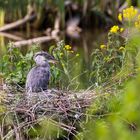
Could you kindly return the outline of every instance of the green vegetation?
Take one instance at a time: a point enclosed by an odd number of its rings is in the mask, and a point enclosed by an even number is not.
[[[16,114],[16,111],[9,111],[5,102],[6,90],[0,89],[0,139],[5,140],[13,140],[18,137],[32,140],[39,139],[63,139],[86,140],[110,140],[114,139],[121,140],[140,140],[140,110],[139,112],[140,104],[139,100],[140,98],[139,90],[140,84],[140,42],[139,40],[140,36],[140,15],[137,9],[131,6],[112,16],[119,22],[109,29],[106,42],[102,42],[90,53],[88,66],[83,66],[83,54],[78,50],[74,50],[74,48],[71,44],[67,44],[64,40],[49,46],[48,52],[52,55],[59,61],[58,64],[51,65],[51,77],[49,85],[49,89],[58,89],[62,92],[67,93],[70,91],[78,93],[80,90],[84,90],[83,93],[93,89],[96,92],[95,97],[89,106],[81,108],[79,103],[77,103],[76,109],[81,111],[66,110],[60,115],[64,117],[55,119],[46,114],[42,115],[40,111],[34,113],[37,114],[38,119],[36,122],[34,114],[30,114],[30,110],[20,110],[18,107],[20,113]],[[24,89],[25,82],[28,71],[35,65],[33,59],[34,53],[40,50],[41,46],[39,45],[33,45],[28,49],[26,53],[23,53],[20,48],[14,48],[12,43],[10,43],[5,52],[1,57],[0,62],[0,80],[4,78],[4,84],[10,86],[10,88],[21,87]],[[59,9],[56,9],[61,12],[64,17],[64,8],[63,1],[50,0],[46,2]],[[92,8],[98,8],[106,2],[100,1],[92,2],[93,7],[88,7],[87,12],[90,10],[96,10]],[[17,89],[11,92],[11,93],[16,95],[17,103],[20,99],[19,94],[23,94],[23,92],[19,92]],[[85,4],[85,0],[75,0],[78,4],[83,5]],[[39,6],[47,1],[36,1],[34,2]],[[21,132],[22,125],[24,125],[23,134]],[[60,108],[63,110],[68,109],[63,106]],[[132,1],[127,0],[128,4],[132,4]],[[4,13],[0,10],[0,14],[3,17]],[[26,6],[32,1],[26,1]],[[0,19],[0,24],[3,24],[3,19]],[[23,116],[18,119],[18,115]],[[111,3],[115,5],[116,1]],[[71,112],[70,116],[66,115]],[[119,3],[123,3],[126,1],[122,1]],[[7,5],[4,1],[3,5]],[[88,98],[85,95],[84,98]],[[60,97],[65,95],[62,94]],[[136,1],[138,5],[138,1]]]

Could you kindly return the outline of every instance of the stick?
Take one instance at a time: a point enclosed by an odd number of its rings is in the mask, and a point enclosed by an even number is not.
[[[23,40],[23,38],[9,33],[1,32],[0,31],[0,36],[3,36],[10,39],[14,40],[19,41]]]
[[[38,44],[42,43],[53,40],[54,40],[56,39],[50,36],[41,36],[43,37],[39,37],[31,39],[19,41],[13,43],[13,46],[16,47],[21,47],[22,46],[35,44],[40,43]]]
[[[13,29],[18,27],[26,23],[27,22],[28,22],[34,19],[35,17],[36,19],[36,14],[32,14],[34,15],[26,15],[24,18],[14,22],[6,25],[2,27],[0,27],[0,32],[1,32]]]

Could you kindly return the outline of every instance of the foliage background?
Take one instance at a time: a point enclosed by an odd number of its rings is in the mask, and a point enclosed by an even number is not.
[[[101,42],[99,46],[92,51],[91,55],[89,56],[90,60],[87,66],[80,65],[83,63],[83,56],[81,52],[73,50],[73,46],[62,41],[57,44],[50,46],[49,53],[55,56],[55,58],[59,60],[59,64],[55,65],[51,65],[51,73],[52,75],[50,83],[50,88],[56,88],[62,90],[77,92],[82,89],[84,92],[93,89],[95,90],[98,96],[88,108],[82,110],[82,117],[75,118],[77,130],[73,133],[62,130],[61,119],[59,123],[51,118],[43,116],[41,121],[36,124],[34,124],[23,131],[29,139],[72,139],[76,139],[83,140],[87,139],[111,140],[113,139],[122,140],[126,139],[131,140],[140,140],[140,114],[139,110],[140,106],[139,99],[140,73],[139,75],[140,67],[140,44],[139,40],[140,36],[139,12],[135,14],[135,10],[139,8],[139,0],[131,1],[132,0],[112,1],[111,0],[109,6],[107,1],[99,0],[92,1],[76,0],[74,2],[78,3],[81,7],[83,13],[88,15],[92,11],[104,19],[102,21],[103,25],[106,20],[108,20],[105,13],[109,14],[107,10],[111,11],[109,16],[115,21],[114,28],[109,30],[108,29],[108,34],[105,42]],[[40,45],[34,45],[25,54],[18,48],[12,48],[12,43],[8,45],[1,44],[2,54],[0,63],[1,79],[4,79],[5,83],[14,89],[16,84],[16,89],[12,94],[16,95],[18,101],[19,87],[25,88],[24,87],[26,76],[31,67],[35,65],[32,58],[34,53],[40,49]],[[1,16],[0,23],[1,27],[5,21],[14,21],[26,15],[27,5],[33,1],[20,1],[0,1],[1,8],[0,13]],[[0,131],[1,140],[8,139],[14,139],[15,137],[8,134],[13,130],[14,124],[21,119],[16,116],[16,121],[13,113],[5,116],[5,112],[8,111],[3,100],[6,94],[5,90],[0,90],[1,95],[0,97],[1,101],[0,108],[0,130],[5,130],[4,132]],[[62,16],[62,20],[64,20],[65,11],[64,6],[64,1],[55,1],[51,0],[47,1],[43,0],[39,1],[35,0],[35,4],[36,10],[39,11],[37,16],[40,17],[42,8],[46,3],[50,4],[51,10],[55,7],[57,12],[60,12]],[[125,17],[123,11],[120,13],[124,15],[122,20],[118,19],[119,12],[115,12],[126,2],[128,7],[126,16]],[[68,125],[73,121],[69,118],[68,122],[62,121]],[[14,12],[8,14],[8,18],[4,15],[11,10]],[[87,7],[84,12],[84,7],[87,1]],[[101,25],[100,20],[98,20],[96,24]],[[40,28],[41,22],[35,26]],[[132,5],[136,6],[136,9],[133,7],[129,7]],[[4,7],[9,10],[4,11]],[[124,31],[119,31],[122,27]]]

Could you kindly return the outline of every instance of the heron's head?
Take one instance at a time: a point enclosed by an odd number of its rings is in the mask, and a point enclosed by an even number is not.
[[[34,61],[35,61],[37,65],[41,65],[44,66],[49,64],[47,63],[56,63],[57,61],[55,58],[46,52],[42,51],[38,52],[34,55]]]

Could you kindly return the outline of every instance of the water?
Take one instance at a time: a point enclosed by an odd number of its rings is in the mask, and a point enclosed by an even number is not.
[[[87,55],[95,48],[99,47],[99,45],[104,43],[106,41],[107,33],[102,30],[96,29],[92,29],[90,30],[85,30],[81,32],[77,38],[73,37],[70,37],[66,35],[65,39],[65,43],[71,45],[75,51],[80,50],[80,52],[85,53]],[[27,40],[25,39],[29,39],[44,36],[44,33],[40,31],[33,31],[29,33],[21,31],[13,31],[15,32],[11,32],[8,34],[14,35],[18,37]],[[1,34],[0,35],[0,53],[3,54],[5,52],[6,48],[5,48],[8,44],[10,42],[15,42],[15,41],[6,37]],[[44,43],[43,42],[42,47],[46,48],[48,47],[48,42]],[[21,48],[26,50],[26,49],[31,46],[22,46]],[[53,43],[56,44],[56,42]]]
[[[81,51],[79,52],[83,55],[81,56],[86,60],[84,61],[88,63],[88,58],[89,60],[88,56],[89,57],[92,51],[94,51],[95,48],[97,48],[106,41],[107,35],[107,33],[102,30],[96,29],[92,29],[90,30],[86,30],[82,31],[79,37],[80,38],[66,38],[66,42],[71,45],[72,45],[74,50],[76,50]]]

